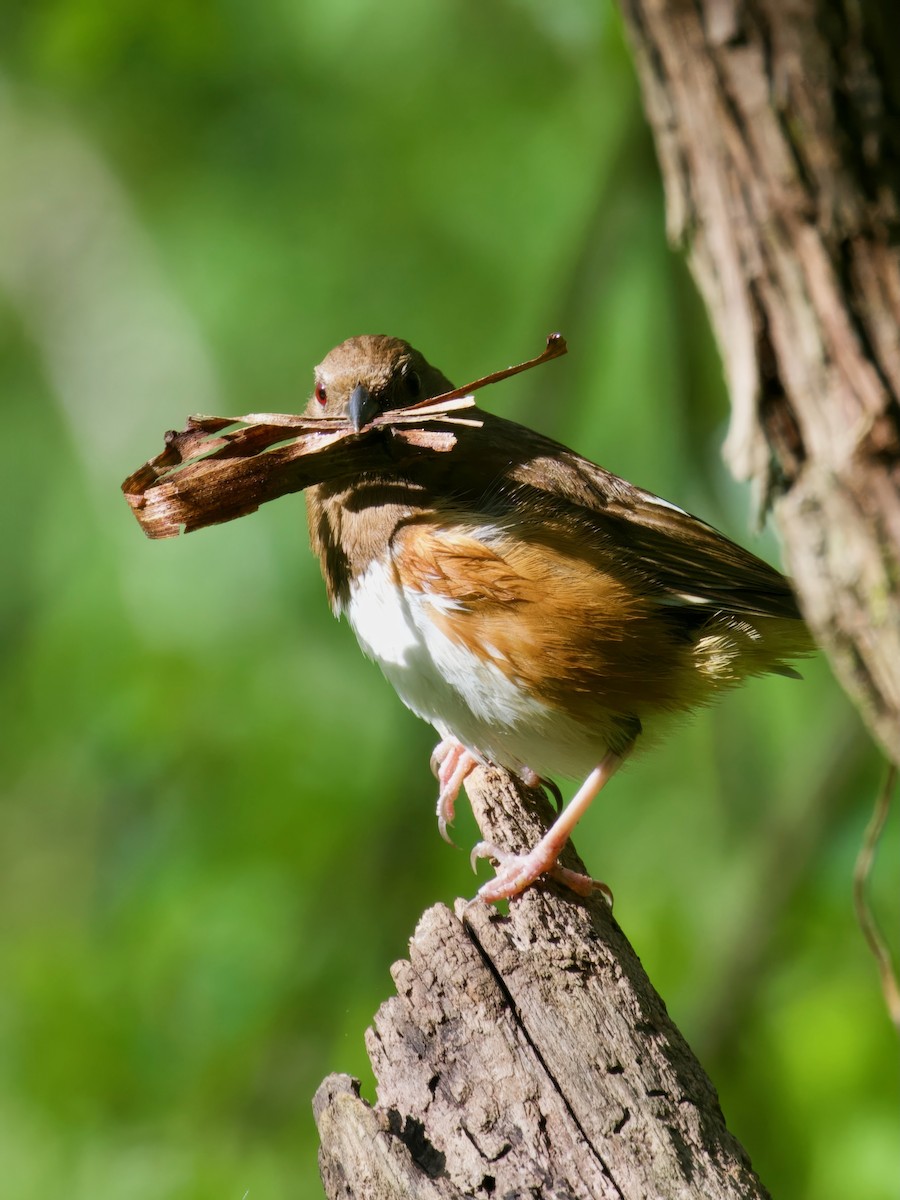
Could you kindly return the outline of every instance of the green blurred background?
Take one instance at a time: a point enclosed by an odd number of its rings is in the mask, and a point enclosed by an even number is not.
[[[357,1072],[372,1096],[362,1032],[391,987],[389,972],[425,906],[475,891],[466,856],[437,837],[428,756],[435,735],[406,711],[329,610],[307,543],[302,498],[290,496],[241,521],[162,544],[144,540],[118,486],[189,413],[300,409],[316,363],[333,344],[359,331],[402,334],[459,382],[536,353],[553,328],[568,335],[570,357],[486,393],[483,403],[553,434],[777,559],[775,539],[751,540],[748,494],[730,481],[718,458],[728,406],[705,316],[683,263],[666,249],[659,177],[615,10],[590,0],[457,2],[162,0],[7,0],[0,18],[0,394],[4,432],[0,862],[0,1170],[3,1194],[20,1200],[319,1196],[311,1094],[329,1070]],[[897,1196],[898,1052],[850,906],[850,873],[882,767],[823,661],[810,662],[804,683],[762,680],[695,719],[620,777],[578,832],[586,862],[615,889],[618,918],[719,1089],[726,1115],[775,1196],[824,1200]],[[895,816],[876,868],[874,901],[897,935],[894,889],[900,846]],[[464,848],[477,836],[465,805],[455,832]]]

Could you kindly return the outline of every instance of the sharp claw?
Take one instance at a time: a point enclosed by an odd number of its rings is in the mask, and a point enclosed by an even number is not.
[[[448,750],[446,746],[446,741],[442,741],[435,748],[430,758],[430,769],[435,777],[439,777],[441,765],[447,756]]]
[[[595,889],[599,888],[611,898],[612,894],[604,883],[599,884],[587,875],[556,864],[547,871],[548,875],[558,883],[579,895],[586,897],[591,896]]]
[[[563,800],[561,792],[558,786],[553,780],[547,779],[541,779],[540,785],[556,809],[557,816],[561,814],[563,807]]]
[[[599,893],[607,904],[611,912],[614,905],[614,896],[608,885],[600,881],[593,881],[593,891]]]
[[[506,855],[490,842],[484,841],[480,841],[474,845],[471,851],[469,861],[473,873],[477,873],[477,864],[480,859],[485,858],[491,858],[498,862],[502,862]]]
[[[448,820],[440,812],[440,800],[439,802],[438,825],[440,835],[451,847],[458,848],[452,839],[448,831]],[[452,822],[452,816],[448,819]]]
[[[548,873],[559,882],[583,895],[591,895],[597,886],[590,877],[558,866],[557,859],[577,822],[609,779],[623,763],[625,755],[609,750],[585,780],[574,797],[531,851],[523,855],[496,855],[500,864],[495,880],[488,881],[478,892],[479,897],[489,902],[516,896],[542,875]],[[609,903],[611,894],[605,885],[598,885]],[[480,845],[476,857],[483,856]]]
[[[490,903],[512,898],[520,894],[544,875],[579,895],[588,897],[598,890],[612,908],[612,893],[606,884],[594,880],[589,876],[561,866],[554,862],[546,865],[534,854],[515,854],[503,851],[490,842],[482,841],[474,846],[469,857],[474,872],[478,859],[490,858],[498,864],[496,875],[478,890],[476,897]]]
[[[455,845],[448,833],[448,825],[454,821],[456,793],[452,788],[448,787],[446,781],[442,785],[438,798],[436,812],[439,831],[442,838],[450,845]]]

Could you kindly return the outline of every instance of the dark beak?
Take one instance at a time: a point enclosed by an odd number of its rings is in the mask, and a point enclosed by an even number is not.
[[[368,389],[362,383],[358,383],[351,394],[348,406],[348,415],[354,429],[358,432],[373,419],[379,410],[378,404]]]

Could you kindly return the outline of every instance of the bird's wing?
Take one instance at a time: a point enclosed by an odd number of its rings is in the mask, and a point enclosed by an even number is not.
[[[690,607],[739,615],[801,619],[789,582],[778,571],[701,520],[653,494],[635,486],[568,449],[525,428],[493,417],[488,426],[500,450],[495,461],[503,464],[484,492],[486,508],[506,511],[510,518],[533,524],[539,537],[541,527],[551,531],[555,546],[640,581],[659,604]]]
[[[631,714],[639,710],[648,679],[652,679],[658,707],[679,708],[698,701],[692,696],[682,699],[684,671],[680,670],[688,643],[678,635],[658,605],[615,570],[603,570],[590,556],[576,555],[525,521],[514,528],[488,524],[474,525],[470,517],[444,509],[401,525],[392,542],[392,560],[405,590],[414,592],[428,605],[431,622],[452,641],[476,655],[489,658],[502,673],[544,701],[552,703],[577,694],[623,715],[632,738]]]

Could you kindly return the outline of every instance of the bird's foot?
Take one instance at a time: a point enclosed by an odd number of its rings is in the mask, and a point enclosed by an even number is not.
[[[447,737],[442,740],[435,749],[431,758],[431,769],[438,779],[440,787],[436,809],[439,831],[444,840],[453,845],[447,827],[454,819],[456,799],[464,780],[478,764],[478,760],[455,738]]]
[[[483,841],[476,844],[471,853],[470,860],[474,871],[479,858],[490,858],[498,864],[497,874],[479,889],[476,897],[490,903],[517,896],[542,875],[547,874],[555,881],[582,896],[588,897],[599,891],[612,908],[612,892],[606,884],[594,880],[589,876],[561,866],[554,857],[549,857],[539,844],[531,851],[525,854],[515,854],[501,850],[490,842]]]

